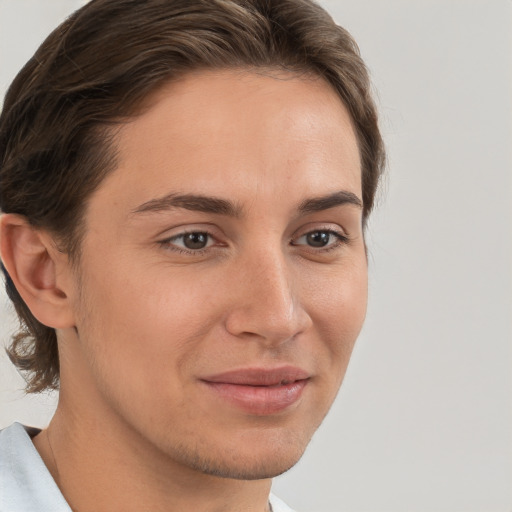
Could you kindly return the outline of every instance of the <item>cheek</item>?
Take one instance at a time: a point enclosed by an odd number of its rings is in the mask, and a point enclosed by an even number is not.
[[[151,270],[151,265],[146,265],[143,272],[122,273],[122,263],[115,268],[104,268],[97,272],[88,271],[84,277],[85,284],[80,307],[85,339],[102,373],[108,378],[118,377],[121,372],[137,379],[139,385],[147,384],[154,386],[159,375],[178,375],[197,353],[196,346],[212,328],[216,317],[213,313],[212,294],[205,292],[205,284],[188,275],[182,278],[176,272]],[[115,366],[107,368],[113,362]]]
[[[367,305],[367,267],[365,258],[360,258],[350,263],[333,269],[330,275],[326,275],[310,293],[308,302],[312,318],[329,358],[333,376],[339,376],[339,383],[343,376],[356,340],[360,332],[365,318]]]
[[[366,313],[368,278],[366,258],[355,258],[351,261],[343,262],[330,268],[323,274],[314,287],[310,289],[309,298],[311,296],[310,307],[324,318],[326,324],[333,325],[341,324],[352,330],[352,328],[360,329]],[[315,283],[314,279],[311,275],[310,282]]]

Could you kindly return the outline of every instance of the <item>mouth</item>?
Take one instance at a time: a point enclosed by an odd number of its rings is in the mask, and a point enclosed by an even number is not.
[[[206,377],[201,380],[215,397],[219,400],[252,415],[270,415],[285,411],[299,402],[305,388],[309,382],[311,377],[309,373],[296,367],[287,366],[278,368],[268,369],[250,368],[231,371]]]

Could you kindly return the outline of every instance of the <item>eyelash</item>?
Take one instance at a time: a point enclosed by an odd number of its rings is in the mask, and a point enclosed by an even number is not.
[[[193,250],[191,249],[181,248],[171,243],[179,239],[184,239],[185,236],[192,234],[204,234],[210,240],[215,240],[215,238],[212,234],[207,231],[197,230],[192,230],[180,233],[169,238],[163,240],[159,242],[160,245],[169,250],[182,254],[195,256],[199,256],[204,254],[210,250],[211,246],[207,245],[205,248]]]
[[[298,238],[299,239],[306,237],[311,234],[324,233],[335,238],[335,242],[323,247],[316,247],[310,246],[306,244],[301,244],[293,243],[292,244],[293,240],[291,241],[292,245],[296,246],[301,245],[305,245],[309,248],[316,253],[326,253],[339,248],[341,246],[349,242],[349,238],[345,235],[339,232],[332,229],[320,229],[322,228],[309,231],[305,233]]]
[[[215,240],[215,236],[207,231],[197,230],[193,230],[191,231],[186,231],[160,241],[159,244],[168,250],[187,255],[200,256],[216,248],[215,246],[209,245],[200,249],[187,249],[172,244],[179,239],[184,239],[185,236],[192,234],[201,234],[206,236],[209,240]],[[294,243],[293,239],[289,241],[292,246],[305,246],[315,253],[326,253],[336,249],[343,245],[349,243],[350,239],[345,235],[332,229],[320,229],[322,228],[309,231],[301,235],[297,240],[315,233],[324,233],[329,235],[335,237],[336,241],[326,246],[317,248],[306,244],[300,244]]]

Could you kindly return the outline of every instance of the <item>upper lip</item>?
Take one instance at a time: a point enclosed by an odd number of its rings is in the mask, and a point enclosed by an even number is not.
[[[203,381],[214,383],[221,383],[238,385],[259,386],[270,386],[291,383],[300,380],[304,380],[309,378],[310,374],[306,371],[300,368],[291,366],[273,368],[250,368],[236,369],[202,378]]]

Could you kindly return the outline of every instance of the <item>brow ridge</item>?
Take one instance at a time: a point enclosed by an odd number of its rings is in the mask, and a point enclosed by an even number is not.
[[[325,196],[307,199],[300,204],[298,209],[301,214],[313,213],[329,209],[338,206],[348,204],[362,208],[363,204],[360,198],[352,192],[343,190]]]
[[[226,199],[194,194],[181,194],[171,193],[164,196],[147,201],[136,208],[132,212],[133,214],[154,213],[180,208],[184,209],[234,217],[240,217],[242,213],[242,207]],[[361,208],[363,205],[361,199],[353,192],[342,190],[334,193],[319,197],[305,199],[299,206],[298,210],[300,214],[305,214],[317,212],[343,205],[348,204]]]
[[[241,208],[233,202],[225,199],[193,194],[181,194],[171,193],[159,198],[153,199],[144,203],[131,212],[135,214],[144,213],[159,212],[177,208],[181,208],[193,211],[197,211],[235,217],[241,216]]]

